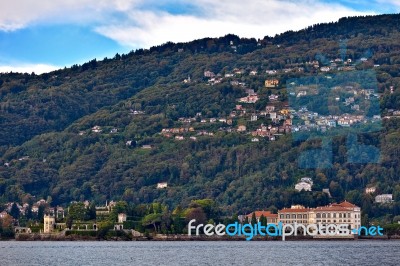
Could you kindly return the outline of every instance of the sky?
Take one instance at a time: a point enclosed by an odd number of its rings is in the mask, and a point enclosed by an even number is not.
[[[13,0],[0,2],[0,72],[34,72],[38,74],[77,64],[81,64],[95,58],[100,61],[105,57],[112,57],[117,53],[125,53],[140,48],[147,48],[169,42],[188,42],[192,40],[207,37],[220,37],[230,33],[245,37],[262,38],[267,35],[271,36],[290,30],[300,30],[312,24],[336,21],[341,17],[393,13],[400,13],[400,0],[246,0],[111,0]]]

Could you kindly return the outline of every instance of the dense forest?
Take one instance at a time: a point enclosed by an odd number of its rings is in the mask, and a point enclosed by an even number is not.
[[[296,203],[312,207],[346,199],[360,206],[369,217],[387,219],[400,214],[400,119],[394,115],[400,108],[400,14],[344,18],[335,23],[315,25],[298,32],[288,32],[259,40],[241,38],[231,35],[213,39],[209,38],[178,44],[170,43],[98,60],[40,75],[12,73],[0,73],[0,202],[23,201],[29,198],[50,198],[53,205],[66,205],[72,201],[90,200],[99,203],[109,200],[123,200],[134,204],[158,202],[175,208],[179,205],[186,206],[194,200],[213,198],[227,216],[259,209],[276,210]],[[286,106],[288,101],[287,81],[305,76],[332,75],[347,67],[353,71],[370,70],[375,72],[382,118],[382,126],[379,131],[359,134],[358,141],[363,144],[377,146],[380,151],[380,163],[359,164],[347,162],[346,136],[336,136],[332,142],[333,155],[331,168],[305,169],[298,166],[299,153],[320,145],[319,140],[293,141],[291,134],[281,134],[273,141],[262,138],[256,142],[249,133],[261,125],[272,126],[277,123],[266,117],[254,121],[245,115],[233,117],[232,112],[238,106],[238,99],[247,95],[246,90],[253,90],[260,98],[256,103],[243,103],[248,115],[264,110],[271,101],[271,95],[277,95],[279,101],[272,104]],[[312,177],[314,184],[311,192],[297,192],[294,187],[301,177]],[[383,193],[393,194],[394,202],[390,204],[374,204],[374,195]],[[169,128],[180,128],[179,134],[170,136],[160,133]],[[272,77],[280,82],[273,88],[267,88],[264,82]],[[376,194],[365,194],[366,186],[376,186]],[[238,133],[235,129],[240,125],[246,125],[247,131]],[[168,188],[156,189],[159,182],[168,182]],[[320,72],[322,66],[331,66],[329,72]],[[229,127],[222,119],[232,119]],[[324,193],[322,189],[329,189],[330,195]],[[216,122],[203,122],[215,118]],[[345,66],[341,62],[353,62]]]

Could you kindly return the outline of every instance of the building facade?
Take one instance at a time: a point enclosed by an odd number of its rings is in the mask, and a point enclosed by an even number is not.
[[[250,223],[252,219],[254,213],[257,222],[260,222],[260,218],[263,216],[266,218],[267,222],[267,224],[274,223],[272,224],[277,224],[278,222],[278,214],[274,214],[269,211],[255,211],[251,213],[247,215],[246,214],[247,221]]]
[[[382,195],[377,195],[375,198],[375,202],[378,203],[389,203],[393,201],[393,199],[392,194],[380,194]]]
[[[361,226],[361,208],[349,202],[345,201],[341,203],[335,203],[325,206],[314,208],[306,208],[301,205],[294,205],[289,208],[285,208],[278,211],[278,222],[282,222],[284,224],[294,224],[294,223],[306,225],[311,224],[321,224],[325,225],[330,224],[348,224],[350,229],[359,229]]]
[[[55,225],[55,218],[56,217],[45,214],[44,217],[44,231],[42,231],[46,234],[47,233],[52,233],[54,231]]]
[[[292,208],[285,208],[281,210],[278,211],[278,222],[282,222],[284,224],[293,224],[295,223],[307,225],[309,224],[309,215],[310,209],[305,207],[301,205],[294,205],[290,207]]]

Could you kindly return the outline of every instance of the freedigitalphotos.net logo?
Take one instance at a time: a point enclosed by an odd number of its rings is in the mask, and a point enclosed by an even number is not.
[[[282,237],[283,242],[287,236],[296,236],[300,235],[307,236],[318,236],[316,235],[331,237],[347,237],[352,235],[360,235],[362,234],[372,236],[378,235],[383,236],[383,228],[379,226],[372,226],[368,228],[363,226],[357,229],[349,229],[349,224],[331,224],[325,225],[320,223],[316,224],[310,224],[306,225],[297,223],[289,224],[284,224],[280,222],[277,224],[269,224],[264,226],[259,222],[256,224],[243,224],[236,222],[228,225],[220,224],[216,225],[210,224],[200,224],[195,226],[196,220],[192,219],[188,224],[188,235],[192,236],[192,230],[197,237],[203,232],[205,236],[226,236],[224,235],[233,236],[244,236],[248,241],[253,239],[256,236]]]
[[[346,53],[346,45],[342,42],[341,47],[342,57],[334,60],[328,60],[321,55],[316,56],[318,60],[315,64],[323,74],[292,79],[287,80],[287,87],[289,102],[289,106],[292,111],[292,135],[295,142],[311,140],[321,140],[320,147],[303,151],[299,156],[298,161],[299,168],[331,168],[333,160],[332,138],[338,136],[346,136],[347,163],[379,163],[380,153],[377,147],[369,145],[363,145],[359,143],[357,134],[376,132],[382,130],[377,80],[375,71],[371,69],[367,70],[356,70],[355,66],[368,60],[368,53],[359,62],[353,62],[345,57]],[[335,74],[330,73],[334,68]]]

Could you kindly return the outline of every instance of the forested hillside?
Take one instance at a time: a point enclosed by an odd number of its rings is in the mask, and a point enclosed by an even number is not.
[[[186,205],[193,199],[213,198],[228,214],[259,209],[275,209],[297,204],[302,204],[312,207],[346,199],[362,207],[365,213],[373,217],[400,215],[400,110],[400,15],[382,15],[367,17],[344,18],[335,23],[316,25],[298,32],[289,32],[260,40],[244,39],[231,35],[215,39],[209,38],[181,44],[168,43],[148,50],[137,50],[125,55],[116,55],[111,59],[97,60],[42,75],[9,73],[0,75],[0,201],[21,201],[32,196],[39,198],[50,196],[54,205],[63,205],[74,200],[93,200],[97,202],[122,199],[134,203],[160,202],[171,206]],[[298,164],[299,154],[320,144],[317,139],[305,142],[293,141],[284,113],[292,107],[288,102],[287,81],[306,76],[323,76],[330,79],[340,72],[369,70],[376,74],[377,86],[375,96],[379,98],[382,128],[376,132],[359,134],[358,141],[363,144],[378,147],[381,154],[379,163],[356,164],[347,162],[346,135],[333,138],[333,167],[324,169],[302,169]],[[364,193],[367,186],[376,186],[376,193],[393,193],[395,203],[384,205],[373,204],[374,195]],[[314,183],[311,192],[296,192],[294,187],[301,177],[312,177]],[[277,119],[265,111],[268,105],[280,110]],[[277,133],[262,137],[253,132],[262,131],[264,126],[269,133],[276,127]],[[168,188],[156,189],[159,182],[168,182]],[[324,193],[321,189],[329,189],[331,195]]]

